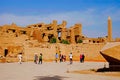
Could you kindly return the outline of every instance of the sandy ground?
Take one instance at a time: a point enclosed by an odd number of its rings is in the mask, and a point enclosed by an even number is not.
[[[120,80],[120,76],[113,76],[99,75],[95,75],[98,73],[94,74],[83,74],[69,73],[72,71],[83,70],[94,69],[103,68],[104,66],[104,62],[87,62],[83,63],[75,62],[71,65],[70,66],[69,62],[58,63],[52,62],[43,62],[42,66],[41,64],[35,64],[32,62],[25,62],[21,64],[15,63],[0,63],[0,80]]]

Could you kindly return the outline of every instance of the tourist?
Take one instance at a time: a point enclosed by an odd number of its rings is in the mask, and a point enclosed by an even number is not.
[[[39,64],[42,64],[42,53],[40,53],[39,60]]]
[[[38,62],[38,56],[36,52],[34,58],[34,63],[37,64]]]
[[[66,61],[66,55],[63,56],[64,62]]]
[[[62,60],[61,58],[62,62],[64,61],[64,57],[62,53]]]
[[[85,55],[83,53],[82,56],[82,62],[84,62]]]
[[[62,62],[62,54],[59,55],[60,62]]]
[[[71,65],[73,61],[72,60],[73,57],[72,52],[69,54],[70,63]]]
[[[58,54],[56,52],[55,56],[55,60],[57,64],[58,57]]]
[[[82,54],[80,54],[80,61],[82,64]]]
[[[18,57],[19,61],[19,64],[22,64],[22,53],[19,53]]]

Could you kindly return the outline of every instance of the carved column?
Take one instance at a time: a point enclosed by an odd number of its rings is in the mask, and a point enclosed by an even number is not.
[[[75,43],[75,39],[74,28],[70,28],[70,39],[71,43],[75,44],[73,43]]]
[[[66,28],[62,28],[61,36],[61,40],[66,40]]]
[[[40,30],[35,29],[33,32],[32,37],[33,35],[33,39],[36,39],[40,42],[42,42],[42,35]]]
[[[49,41],[48,36],[49,35],[45,33],[44,40],[44,42],[48,42]]]
[[[82,34],[82,24],[78,24],[78,28],[79,30],[78,29],[79,33],[80,37]]]
[[[58,38],[57,25],[57,21],[55,20],[54,19],[52,24],[53,28],[53,32],[55,37],[57,41],[55,42],[59,42]]]

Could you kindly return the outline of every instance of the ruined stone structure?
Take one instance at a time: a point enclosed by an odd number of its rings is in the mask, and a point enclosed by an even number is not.
[[[120,38],[116,38],[115,40],[116,42],[120,42]]]
[[[53,22],[49,24],[46,24],[42,23],[29,25],[26,27],[22,27],[18,26],[14,23],[13,23],[10,25],[4,25],[0,27],[0,56],[8,58],[12,57],[12,59],[18,57],[16,56],[20,53],[24,53],[24,56],[26,56],[26,53],[28,53],[32,52],[31,49],[35,48],[37,51],[37,48],[39,49],[38,52],[40,49],[38,48],[47,48],[51,47],[46,44],[50,44],[49,43],[52,38],[56,38],[58,44],[59,42],[60,44],[61,40],[66,40],[70,42],[71,43],[76,43],[80,38],[81,36],[82,38],[82,25],[80,24],[76,24],[72,27],[70,29],[66,28],[66,26],[67,22],[65,21],[62,22],[62,24],[57,24],[57,21],[55,20],[53,20]],[[60,49],[59,44],[57,50],[56,47],[58,46],[54,46],[55,48],[55,51],[53,48],[52,46],[52,51],[49,51],[53,53],[59,52],[60,54]],[[33,58],[34,53],[31,53],[31,54]],[[26,50],[30,51],[31,52],[27,52],[28,51]],[[4,51],[7,50],[7,52]],[[28,50],[29,48],[30,50]],[[44,53],[46,53],[45,51]],[[31,60],[30,58],[29,60]],[[35,50],[34,51],[35,53]]]
[[[66,26],[67,22],[65,21],[61,22],[63,23],[58,25],[56,20],[53,20],[53,22],[49,24],[39,23],[40,24],[35,24],[27,26],[27,28],[31,28],[32,29],[31,36],[34,38],[32,39],[36,39],[40,42],[51,42],[49,41],[53,38],[56,38],[57,42],[61,42],[61,40],[66,40],[70,42],[71,43],[75,43],[83,36],[82,33],[82,25],[80,24],[75,24],[74,26],[69,29],[66,28]]]
[[[6,25],[0,26],[0,62],[2,58],[5,62],[4,58],[4,56],[7,61],[8,62],[12,62],[17,61],[17,56],[19,53],[23,53],[24,61],[33,61],[33,59],[34,53],[38,53],[38,55],[42,52],[44,56],[44,60],[49,61],[54,60],[54,57],[55,53],[68,55],[71,51],[72,52],[74,56],[74,60],[79,60],[79,57],[80,53],[84,53],[86,57],[86,60],[101,61],[105,61],[105,60],[99,53],[99,52],[103,47],[106,43],[112,41],[112,23],[110,17],[108,19],[108,37],[89,38],[83,35],[82,32],[82,24],[76,24],[74,25],[69,28],[66,27],[67,23],[68,22],[64,21],[60,24],[59,23],[58,25],[56,20],[51,21],[53,22],[49,24],[41,23],[29,25],[26,27],[22,27],[18,26],[14,23],[13,23],[10,25]],[[62,39],[63,40],[65,40],[69,42],[71,44],[67,45],[65,44],[61,44]],[[54,44],[50,44],[51,39],[52,39],[54,38],[56,39],[56,43]],[[83,42],[79,44],[77,44],[79,40],[82,40]],[[115,39],[119,42],[120,38]],[[69,60],[68,58],[67,56],[67,60]]]

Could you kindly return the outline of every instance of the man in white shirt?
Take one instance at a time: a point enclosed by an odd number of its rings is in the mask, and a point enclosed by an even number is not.
[[[20,65],[21,63],[22,65],[22,53],[19,53],[18,57]]]
[[[71,52],[69,55],[70,60],[70,64],[72,64],[72,60],[73,56]]]

